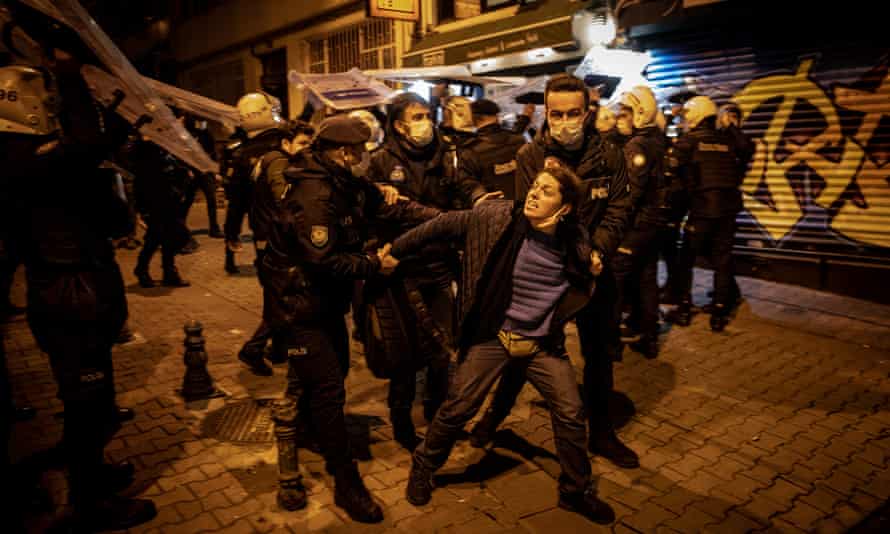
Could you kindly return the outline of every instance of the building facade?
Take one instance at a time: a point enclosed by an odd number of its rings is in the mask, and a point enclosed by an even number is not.
[[[301,89],[287,83],[287,73],[292,70],[315,73],[343,72],[355,67],[363,69],[399,68],[401,58],[409,46],[415,23],[385,19],[371,19],[366,16],[366,2],[353,0],[264,0],[226,0],[206,2],[174,30],[172,37],[173,54],[179,66],[179,81],[182,87],[232,105],[246,92],[262,89],[280,98],[287,115],[293,117],[300,116],[307,99]]]

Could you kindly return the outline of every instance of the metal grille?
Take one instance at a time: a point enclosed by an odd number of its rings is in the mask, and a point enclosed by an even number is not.
[[[356,67],[364,70],[395,67],[395,52],[394,23],[390,20],[371,20],[319,39],[310,40],[309,70],[313,73],[327,73],[344,72]]]
[[[227,405],[209,414],[203,424],[203,434],[207,437],[212,437],[224,441],[244,443],[268,443],[274,441],[274,423],[271,416],[271,407],[272,399],[251,399]]]
[[[862,42],[767,47],[748,42],[725,42],[712,33],[704,32],[650,48],[654,59],[644,72],[651,86],[665,96],[677,91],[689,90],[711,96],[719,105],[732,100],[743,110],[742,128],[757,141],[758,150],[748,169],[742,186],[745,209],[738,218],[737,246],[876,257],[890,257],[890,101],[880,95],[880,87],[890,82],[885,49]]]

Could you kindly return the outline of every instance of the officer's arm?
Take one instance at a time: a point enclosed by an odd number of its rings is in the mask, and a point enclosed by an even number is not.
[[[689,170],[692,163],[695,147],[695,141],[687,134],[677,138],[672,146],[668,150],[668,158],[667,162],[668,166],[676,177],[688,188],[691,184],[689,182]]]
[[[612,171],[612,177],[607,208],[603,218],[599,225],[593,230],[593,247],[606,257],[611,257],[619,245],[622,239],[631,215],[631,198],[629,188],[629,179],[624,159],[620,154],[618,148],[610,144],[606,144],[606,156]]]
[[[287,191],[288,181],[284,175],[284,171],[289,165],[289,160],[282,156],[271,161],[268,166],[266,172],[267,182],[274,199],[279,202]]]
[[[536,166],[532,152],[533,144],[526,144],[519,149],[516,156],[517,167],[515,175],[516,195],[516,200],[523,200],[527,195],[531,185],[534,181],[539,170]]]
[[[330,190],[326,184],[316,180],[303,180],[294,183],[293,198],[299,199],[294,213],[295,235],[303,253],[303,258],[311,268],[316,270],[321,274],[347,279],[364,279],[379,271],[380,263],[376,256],[359,253],[338,251],[340,241],[345,236],[339,236],[337,228],[337,216],[330,198]]]
[[[632,210],[638,209],[648,185],[648,181],[652,164],[646,154],[638,143],[631,141],[625,145],[623,152],[627,171],[628,181],[630,188],[630,205]]]
[[[483,172],[478,156],[474,151],[466,150],[460,154],[456,176],[458,189],[462,198],[466,201],[468,206],[473,206],[477,200],[487,192],[486,188],[482,184],[480,180]]]
[[[392,255],[398,258],[417,250],[425,244],[445,240],[452,241],[462,239],[466,234],[469,222],[473,215],[473,210],[459,210],[443,213],[431,220],[403,234],[393,242]]]

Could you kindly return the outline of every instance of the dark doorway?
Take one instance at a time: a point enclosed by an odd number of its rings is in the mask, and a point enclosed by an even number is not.
[[[276,97],[281,101],[282,111],[282,116],[286,119],[290,118],[289,112],[287,72],[287,53],[285,48],[266,53],[258,56],[262,64],[262,74],[260,79],[260,83],[262,90]]]

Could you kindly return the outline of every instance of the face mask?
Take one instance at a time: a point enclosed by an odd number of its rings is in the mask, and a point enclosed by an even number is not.
[[[411,143],[418,147],[424,147],[430,144],[433,140],[434,132],[432,122],[428,120],[423,120],[421,121],[408,123],[408,138]]]
[[[368,172],[370,165],[370,156],[368,152],[363,152],[360,162],[350,166],[350,171],[353,176],[361,178],[366,176]]]
[[[569,121],[563,122],[559,128],[551,130],[551,136],[560,144],[567,147],[577,146],[583,138],[583,121],[579,120],[577,121]]]

